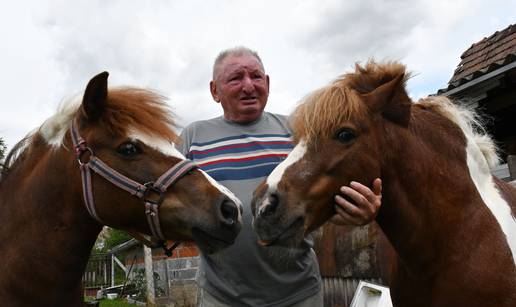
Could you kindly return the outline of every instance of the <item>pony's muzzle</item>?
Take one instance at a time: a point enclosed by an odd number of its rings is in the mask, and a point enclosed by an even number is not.
[[[240,211],[238,205],[233,201],[228,198],[224,198],[219,204],[217,210],[217,214],[218,218],[222,225],[229,227],[235,226],[240,220]]]
[[[277,194],[273,193],[267,193],[258,209],[257,216],[258,217],[262,217],[269,216],[275,213],[276,209],[278,208],[279,202],[279,198]]]

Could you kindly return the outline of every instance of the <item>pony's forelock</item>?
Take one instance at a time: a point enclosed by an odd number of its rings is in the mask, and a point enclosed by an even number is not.
[[[330,84],[311,93],[302,100],[292,115],[291,122],[295,135],[296,140],[303,138],[309,143],[313,143],[319,138],[331,137],[336,131],[342,123],[351,119],[360,121],[363,117],[367,115],[367,109],[362,102],[359,95],[369,93],[381,85],[392,80],[401,74],[405,75],[405,81],[410,75],[405,72],[405,66],[396,62],[387,62],[380,65],[371,59],[363,66],[356,64],[354,72],[348,73],[341,76]]]
[[[337,81],[329,85],[313,92],[304,98],[300,103],[294,112],[291,118],[291,124],[294,131],[296,140],[304,139],[309,143],[315,142],[320,138],[326,138],[331,137],[343,122],[350,119],[365,115],[366,109],[362,106],[356,93],[348,88],[341,86]]]
[[[486,164],[490,169],[500,163],[500,159],[497,152],[497,148],[492,138],[488,135],[483,123],[477,112],[473,109],[468,107],[452,103],[446,96],[432,96],[421,100],[416,103],[433,109],[453,122],[462,130],[466,138],[476,145],[481,152],[485,161],[477,161],[477,163]]]

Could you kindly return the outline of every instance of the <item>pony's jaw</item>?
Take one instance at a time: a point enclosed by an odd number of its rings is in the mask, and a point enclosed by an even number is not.
[[[276,189],[269,189],[265,183],[257,191],[253,200],[252,206],[254,215],[253,224],[254,229],[259,239],[259,244],[267,246],[271,245],[292,248],[298,247],[302,242],[307,233],[308,226],[307,225],[306,204],[297,202],[290,198],[290,194],[278,192]],[[275,206],[275,210],[271,211],[269,206]]]
[[[241,205],[239,200],[235,198],[233,199],[221,191],[218,187],[210,185],[199,185],[198,182],[202,182],[207,180],[206,174],[200,170],[196,170],[182,178],[167,192],[167,196],[162,204],[160,208],[160,217],[164,230],[165,236],[172,238],[180,236],[184,239],[191,240],[195,240],[198,245],[207,252],[211,253],[232,244],[236,238],[241,228]],[[228,207],[231,212],[227,212]]]
[[[310,157],[305,156],[308,150],[306,143],[302,138],[285,160],[277,166],[262,185],[257,188],[253,200],[252,207],[254,219],[253,224],[261,243],[265,245],[277,245],[291,247],[299,246],[303,241],[304,237],[324,223],[330,215],[324,213],[329,210],[324,209],[328,202],[324,196],[329,186],[327,180],[319,180],[314,177],[311,167],[314,163],[310,163]],[[313,179],[317,180],[317,184],[307,190],[306,184]],[[321,197],[310,197],[310,193],[320,195],[323,190]]]

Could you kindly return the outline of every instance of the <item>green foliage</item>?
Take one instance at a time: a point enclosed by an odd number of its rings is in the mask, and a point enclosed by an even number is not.
[[[109,250],[114,247],[120,244],[130,240],[132,237],[124,231],[112,228],[108,228],[107,233],[104,240],[104,250]]]
[[[112,228],[107,228],[99,235],[92,251],[93,254],[104,253],[116,246],[130,240],[132,237],[124,231]]]
[[[2,161],[3,160],[5,156],[5,152],[7,148],[7,147],[4,140],[0,136],[0,161]]]
[[[102,299],[104,300],[100,301],[100,307],[137,307],[138,305],[128,303],[125,299],[118,298],[113,300],[106,299]]]
[[[135,274],[131,280],[131,285],[134,286],[137,292],[136,299],[142,301],[146,301],[147,285],[146,287],[145,270],[143,269],[139,269],[135,271]],[[164,296],[166,292],[162,288],[157,286],[160,279],[159,273],[153,272],[155,293],[156,297]]]
[[[99,305],[101,307],[136,307],[139,305],[128,303],[125,299],[121,298],[117,298],[112,300],[106,298],[99,301]],[[94,297],[85,297],[84,300],[86,302],[98,302]]]

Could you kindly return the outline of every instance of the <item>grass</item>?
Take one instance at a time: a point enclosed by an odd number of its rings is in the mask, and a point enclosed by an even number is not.
[[[137,307],[138,305],[129,303],[124,299],[117,299],[111,300],[107,299],[103,299],[100,303],[100,307]]]
[[[100,307],[137,307],[138,305],[129,303],[124,299],[119,298],[111,300],[107,299],[102,299],[100,302]],[[86,303],[88,301],[90,301],[94,299],[91,297],[86,297],[85,299]]]

